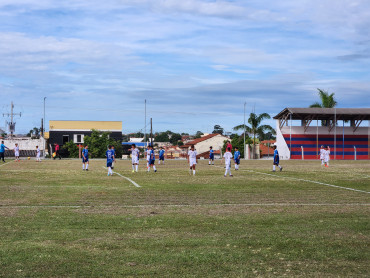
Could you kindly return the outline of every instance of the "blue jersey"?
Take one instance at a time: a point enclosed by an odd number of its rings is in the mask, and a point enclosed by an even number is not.
[[[162,149],[161,151],[160,149],[159,156],[162,156],[160,157],[164,156],[165,151]]]
[[[277,149],[275,149],[274,152],[274,163],[279,163],[279,154]]]
[[[83,156],[86,158],[88,158],[88,149],[85,149],[85,147],[82,151]]]
[[[240,152],[239,151],[235,151],[234,153],[234,157],[235,161],[237,158],[238,160],[240,156]]]
[[[150,150],[149,155],[150,153],[150,159],[154,161],[155,159],[155,155],[154,150]]]
[[[114,151],[110,150],[108,150],[106,151],[107,163],[109,162],[113,162]]]
[[[5,152],[5,148],[6,148],[4,144],[1,144],[0,147],[0,152]]]
[[[211,158],[212,157],[214,156],[214,150],[212,148],[209,153]]]

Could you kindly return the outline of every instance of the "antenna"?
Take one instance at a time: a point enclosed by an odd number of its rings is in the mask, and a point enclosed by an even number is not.
[[[10,122],[7,122],[8,127],[10,134],[10,138],[13,138],[13,135],[15,131],[15,126],[16,122],[14,122],[14,116],[18,116],[21,117],[21,113],[14,113],[13,111],[14,105],[12,100],[11,105],[11,112],[9,113],[3,113],[3,117],[9,117],[11,118]]]

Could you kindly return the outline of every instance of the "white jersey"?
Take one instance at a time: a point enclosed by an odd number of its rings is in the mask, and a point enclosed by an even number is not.
[[[330,160],[330,150],[325,150],[324,153],[324,161],[327,162]]]
[[[138,160],[139,151],[136,147],[135,149],[133,149],[131,154],[132,158],[132,163],[138,163],[139,158]]]
[[[147,161],[150,161],[150,152],[148,149],[146,153],[147,153]]]
[[[323,160],[324,158],[325,149],[321,148],[323,149],[320,149],[320,160]]]
[[[36,157],[38,157],[39,159],[40,155],[40,150],[38,147],[36,150]]]
[[[231,164],[231,160],[233,156],[231,152],[225,152],[224,156],[223,156],[225,159],[225,163],[226,167],[230,167]]]
[[[190,166],[192,166],[196,164],[197,164],[196,161],[197,152],[194,150],[195,151],[189,150],[188,153]]]
[[[14,148],[14,152],[16,157],[20,156],[19,155],[19,147],[18,146]]]

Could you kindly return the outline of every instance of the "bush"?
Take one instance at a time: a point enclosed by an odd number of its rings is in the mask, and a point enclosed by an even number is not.
[[[74,143],[72,142],[74,141],[69,141],[69,142],[64,144],[62,149],[66,150],[68,153],[68,157],[73,158],[78,158],[79,156],[79,150],[78,146]]]
[[[114,146],[116,153],[116,157],[121,157],[122,155],[122,143],[119,141],[109,138],[109,132],[102,132],[95,130],[93,130],[91,136],[85,136],[84,139],[84,145],[88,145],[89,149],[89,152],[93,158],[105,158],[105,155],[109,145],[110,145]]]

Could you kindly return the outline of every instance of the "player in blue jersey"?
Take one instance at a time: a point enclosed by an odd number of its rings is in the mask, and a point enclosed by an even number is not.
[[[241,156],[239,149],[238,151],[238,147],[235,147],[234,158],[235,166],[235,170],[239,170],[240,158],[240,154]]]
[[[163,147],[161,147],[159,153],[159,163],[160,165],[162,160],[163,162],[164,165],[164,159],[165,149],[164,151]]]
[[[86,171],[88,171],[89,161],[88,151],[88,147],[87,145],[83,148],[82,153],[82,169],[85,170],[85,165],[86,167]]]
[[[214,165],[214,151],[212,146],[210,146],[209,157],[209,165],[212,165],[210,164]]]
[[[155,165],[155,155],[154,151],[153,146],[149,146],[149,156],[150,158],[149,163],[148,172],[150,172],[150,167],[152,166],[154,170],[154,172],[157,172]]]
[[[279,165],[279,154],[277,148],[276,144],[275,146],[274,144],[274,155],[273,160],[274,158],[273,163],[273,170],[271,171],[275,172],[276,171],[276,167],[277,165],[280,169],[281,172],[283,169],[284,168]]]
[[[4,145],[4,141],[1,141],[0,150],[0,159],[2,159],[5,164],[5,154],[4,156],[5,152],[5,149],[9,149],[8,150],[10,149]]]
[[[106,150],[107,164],[108,172],[108,176],[111,175],[113,175],[113,172],[111,168],[112,167],[112,163],[113,163],[115,159],[114,152],[112,151],[112,147],[110,144],[109,147],[107,151]]]

